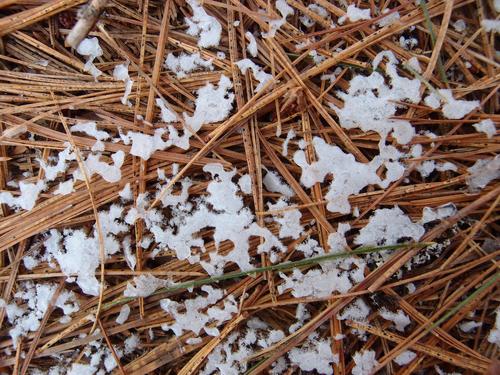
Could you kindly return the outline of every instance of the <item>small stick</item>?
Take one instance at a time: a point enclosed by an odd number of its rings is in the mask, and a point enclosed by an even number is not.
[[[107,4],[107,0],[91,0],[78,14],[79,19],[70,32],[67,36],[65,42],[65,46],[68,47],[76,48],[80,43],[88,34],[97,21]]]

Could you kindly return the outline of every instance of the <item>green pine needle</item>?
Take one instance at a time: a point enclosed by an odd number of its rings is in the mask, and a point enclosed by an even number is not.
[[[281,263],[268,266],[254,268],[246,271],[238,271],[226,273],[221,275],[197,280],[193,280],[158,289],[151,295],[156,295],[169,292],[185,289],[185,290],[226,280],[234,279],[254,274],[257,274],[269,271],[273,272],[277,271],[288,270],[295,268],[314,265],[331,260],[345,258],[357,255],[361,255],[399,249],[410,246],[415,247],[426,247],[433,243],[406,243],[404,244],[391,245],[376,247],[361,247],[351,251],[336,253],[331,253],[320,256],[300,260]],[[107,304],[102,308],[108,309],[114,306],[132,301],[137,297],[123,297]]]
[[[434,32],[432,21],[431,22],[429,11],[427,5],[427,4],[424,0],[420,0],[419,5],[422,9],[425,21],[425,24],[429,32],[432,46],[434,49],[436,41],[436,36]],[[448,80],[445,73],[440,55],[438,55],[437,63],[438,67],[438,71],[440,75],[443,82],[448,83]]]
[[[427,329],[428,332],[439,326],[444,322],[454,315],[463,307],[472,301],[481,293],[492,285],[497,282],[500,277],[500,272],[498,272],[492,276],[482,285],[472,293],[466,298],[451,309],[439,319],[435,322],[430,325]]]

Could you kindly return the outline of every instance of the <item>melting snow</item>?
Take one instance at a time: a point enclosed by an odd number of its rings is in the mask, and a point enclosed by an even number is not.
[[[86,159],[83,163],[86,169],[86,173],[89,179],[91,178],[94,173],[96,173],[102,177],[106,181],[112,183],[119,182],[121,178],[121,166],[123,165],[125,157],[125,153],[121,150],[111,155],[111,159],[113,160],[113,164],[109,164],[100,160],[101,154],[99,153],[93,154],[89,154]],[[73,176],[75,180],[86,180],[81,170],[78,169],[73,172]]]
[[[45,179],[48,181],[52,181],[56,179],[59,173],[65,172],[68,166],[66,161],[76,160],[76,155],[71,151],[71,147],[69,144],[64,150],[58,153],[56,165],[49,165],[42,159],[38,159],[40,166],[43,170],[45,174]]]
[[[74,180],[68,180],[64,182],[60,182],[58,187],[54,192],[55,195],[66,195],[71,193],[75,191],[74,188]]]
[[[288,147],[290,140],[291,140],[296,137],[296,134],[294,130],[292,129],[290,129],[287,134],[286,138],[283,143],[282,148],[282,156],[287,157],[288,155]]]
[[[128,63],[123,63],[125,64],[120,64],[114,67],[113,76],[116,80],[120,80],[124,82],[125,84],[125,89],[124,94],[121,100],[121,103],[125,105],[128,103],[129,107],[132,104],[128,102],[128,97],[130,94],[132,90],[133,84],[133,82],[129,75],[128,70]]]
[[[279,236],[280,239],[290,237],[294,239],[298,239],[302,233],[304,229],[300,222],[302,216],[301,212],[297,209],[290,209],[288,203],[285,199],[281,198],[274,204],[268,203],[269,211],[280,210],[284,210],[278,214],[273,214],[274,220],[280,225]]]
[[[9,333],[12,338],[14,348],[17,347],[18,338],[31,332],[35,332],[40,327],[40,322],[44,316],[49,306],[51,299],[58,288],[57,284],[41,283],[34,284],[32,281],[20,283],[20,289],[14,294],[14,298],[23,302],[18,305],[14,302],[6,306],[6,311],[9,323],[11,323],[13,328],[9,329]],[[56,300],[55,307],[62,309],[65,315],[71,314],[79,310],[79,305],[73,292],[63,290]]]
[[[278,286],[278,292],[281,294],[290,289],[292,295],[297,298],[306,297],[324,297],[330,295],[335,292],[346,293],[355,284],[361,282],[364,278],[365,263],[362,259],[353,257],[348,257],[320,263],[319,268],[310,270],[304,273],[298,269],[293,269],[292,273],[288,276],[283,273],[278,274],[284,282]],[[343,250],[346,245],[344,233],[349,229],[349,225],[341,224],[337,232],[330,234],[328,241],[331,252],[339,252]],[[297,250],[302,251],[306,257],[310,257],[314,255],[323,255],[325,252],[314,239],[309,239],[297,247]]]
[[[401,331],[399,332],[404,332],[406,326],[410,324],[411,322],[408,316],[401,310],[397,310],[397,312],[395,313],[390,311],[385,308],[381,308],[379,312],[381,317],[394,323],[396,330]]]
[[[19,182],[20,196],[15,196],[10,192],[0,192],[0,203],[6,204],[12,207],[18,207],[22,209],[29,210],[34,208],[39,195],[42,191],[46,189],[46,183],[42,180],[38,180],[35,184],[22,181]]]
[[[496,313],[495,325],[494,326],[490,331],[488,337],[488,342],[489,342],[496,345],[500,348],[500,308],[497,308]]]
[[[430,207],[424,207],[422,214],[421,224],[423,224],[437,220],[441,220],[448,217],[453,216],[457,211],[456,206],[452,203],[447,203],[449,204],[442,205],[434,209]]]
[[[174,122],[177,121],[177,114],[167,107],[167,103],[162,99],[160,98],[156,98],[155,103],[160,109],[161,111],[161,117],[163,122],[168,123]]]
[[[276,172],[268,170],[263,180],[263,183],[267,191],[272,192],[276,192],[281,194],[285,197],[291,197],[294,195],[294,191],[290,187],[290,186],[286,184]]]
[[[247,46],[247,50],[249,54],[253,57],[256,57],[258,53],[258,48],[256,40],[254,36],[251,32],[247,31],[245,34],[245,36],[248,40],[249,42]]]
[[[442,111],[445,118],[452,119],[462,119],[468,114],[479,106],[480,102],[476,100],[472,101],[460,100],[456,100],[453,96],[451,90],[447,89],[438,89],[437,91],[433,92],[424,99],[426,105],[433,109],[438,109],[442,104]]]
[[[89,72],[95,79],[103,73],[92,63],[96,58],[102,56],[103,52],[99,44],[99,40],[95,37],[90,38],[85,38],[78,46],[76,50],[80,55],[87,57],[87,61],[84,67],[84,71]]]
[[[166,331],[171,329],[177,337],[182,336],[184,331],[191,331],[198,336],[203,328],[208,335],[215,336],[219,336],[219,331],[216,327],[226,321],[231,319],[232,315],[238,311],[238,306],[232,295],[229,295],[224,301],[223,309],[216,306],[208,307],[213,305],[223,298],[224,294],[223,290],[215,289],[210,286],[205,285],[200,289],[208,295],[205,297],[200,295],[192,299],[186,299],[182,303],[178,303],[169,299],[161,299],[160,306],[174,319],[171,324],[166,323],[162,324],[162,329]]]
[[[416,133],[408,121],[392,119],[399,105],[394,102],[399,101],[408,101],[412,103],[417,103],[421,100],[420,91],[420,81],[416,79],[411,80],[397,74],[396,65],[398,61],[392,52],[386,51],[378,54],[373,61],[373,66],[375,70],[384,57],[388,58],[385,71],[390,78],[390,88],[384,81],[384,77],[376,71],[368,76],[359,75],[350,80],[347,93],[340,92],[336,93],[344,102],[344,107],[340,108],[330,104],[339,117],[340,125],[346,129],[359,128],[366,132],[372,130],[380,134],[383,141],[390,132],[400,144],[407,144]]]
[[[316,14],[320,17],[326,20],[330,20],[330,15],[328,11],[324,8],[316,4],[308,4],[307,9]],[[316,21],[312,19],[306,14],[304,14],[304,15],[300,17],[300,21],[304,26],[309,27],[313,26],[316,22]]]
[[[185,78],[188,74],[192,72],[200,69],[204,69],[213,70],[212,60],[205,60],[201,57],[199,53],[195,53],[191,54],[181,53],[177,58],[173,53],[169,53],[165,61],[165,66],[170,70],[175,73],[178,79]]]
[[[459,325],[460,330],[461,330],[466,333],[468,333],[476,329],[477,328],[482,326],[482,322],[468,321],[460,324]]]
[[[170,206],[172,218],[166,222],[167,226],[159,225],[163,222],[159,216],[157,223],[148,224],[148,228],[153,234],[159,247],[173,250],[179,259],[187,259],[192,262],[199,261],[199,257],[192,254],[192,248],[200,248],[204,253],[204,240],[196,234],[204,228],[214,228],[213,238],[217,250],[222,242],[228,240],[233,243],[234,248],[224,256],[216,251],[209,253],[210,260],[199,262],[209,274],[221,274],[226,262],[235,262],[243,271],[251,268],[249,251],[249,239],[253,236],[263,237],[264,241],[257,248],[258,253],[271,253],[271,260],[275,257],[274,250],[284,251],[285,247],[281,243],[267,228],[261,227],[254,221],[254,217],[249,209],[243,205],[243,201],[238,192],[238,185],[231,181],[236,174],[236,170],[225,171],[221,164],[209,164],[204,167],[204,171],[210,173],[213,179],[207,187],[208,196],[198,201],[196,207],[182,199]]]
[[[165,280],[157,278],[150,274],[143,274],[137,277],[134,277],[133,281],[134,285],[130,282],[127,283],[127,286],[124,292],[124,297],[147,297],[154,293],[158,289],[169,286],[174,285],[170,280]]]
[[[473,125],[473,126],[478,132],[482,132],[486,134],[488,138],[492,138],[496,133],[496,129],[495,125],[491,119],[485,119],[480,122]]]
[[[328,337],[328,339],[307,340],[301,348],[292,348],[288,353],[288,357],[291,363],[299,367],[303,371],[311,371],[315,370],[321,374],[333,374],[333,369],[332,364],[337,364],[339,359],[337,354],[333,355],[331,341]]]
[[[399,12],[396,11],[384,17],[377,22],[378,27],[382,27],[390,25],[400,20],[400,16]],[[387,14],[391,9],[385,8],[382,12],[382,14]]]
[[[269,31],[267,32],[262,32],[262,38],[273,38],[276,34],[277,30],[286,23],[286,18],[289,16],[294,14],[293,8],[289,6],[285,0],[276,0],[275,6],[278,11],[282,17],[276,20],[276,19],[268,21]]]
[[[403,366],[408,364],[415,359],[417,355],[414,352],[407,350],[397,356],[394,360],[394,362],[400,366]]]
[[[95,270],[100,265],[99,243],[95,224],[92,236],[88,236],[84,231],[80,229],[76,230],[68,229],[62,233],[55,229],[50,230],[50,233],[44,242],[47,252],[47,258],[49,261],[53,258],[57,260],[62,272],[68,277],[67,282],[72,281],[76,274],[76,282],[85,294],[98,295],[99,291],[99,284],[95,276]],[[109,211],[99,212],[99,216],[104,239],[105,257],[117,253],[120,249],[120,245],[115,236],[123,232],[128,231],[128,226],[119,221],[122,215],[123,208],[114,204]]]
[[[221,24],[217,20],[217,19],[207,14],[203,7],[200,4],[199,0],[187,0],[187,2],[191,7],[193,11],[193,17],[186,17],[186,22],[188,26],[187,34],[194,36],[199,36],[198,42],[198,46],[202,48],[217,47],[219,44],[221,36],[222,28]]]
[[[228,77],[221,75],[217,89],[210,83],[201,88],[197,92],[197,97],[195,101],[195,111],[192,117],[184,113],[184,118],[187,126],[184,133],[193,134],[200,130],[202,125],[221,121],[226,119],[233,107],[234,94],[229,91],[232,87],[232,83]]]
[[[343,16],[338,19],[339,24],[343,24],[347,19],[352,22],[360,21],[361,20],[367,20],[371,19],[370,13],[370,9],[361,9],[356,7],[356,5],[352,4],[347,7],[346,15]]]
[[[131,310],[128,304],[126,304],[121,307],[119,314],[116,319],[116,323],[120,325],[126,322],[129,316]]]
[[[356,352],[353,358],[355,365],[352,371],[352,375],[368,375],[372,374],[373,369],[379,364],[376,360],[376,355],[375,351],[371,350],[364,350],[360,352]]]
[[[350,204],[348,199],[350,195],[359,193],[365,186],[376,184],[385,188],[392,182],[397,180],[404,174],[404,168],[397,162],[393,162],[381,156],[376,156],[368,163],[363,163],[357,162],[352,154],[345,153],[338,147],[327,144],[322,138],[314,137],[313,142],[314,147],[318,160],[310,164],[306,162],[306,155],[303,150],[299,150],[295,153],[293,158],[295,163],[302,168],[301,183],[308,189],[318,182],[323,182],[328,174],[332,174],[334,178],[325,197],[328,201],[327,209],[332,212],[349,213],[351,208]],[[381,179],[376,172],[384,164],[388,170],[385,179]]]
[[[475,164],[467,169],[470,174],[467,180],[467,183],[472,191],[477,191],[484,188],[492,181],[500,177],[500,156],[497,155],[495,158],[485,159],[481,159],[475,162]]]
[[[485,19],[481,21],[481,25],[486,32],[489,32],[500,33],[500,20],[486,19]]]
[[[386,245],[392,245],[397,244],[399,239],[404,238],[410,238],[417,241],[424,235],[425,231],[424,227],[417,223],[413,223],[409,217],[403,213],[403,211],[397,206],[391,209],[377,209],[374,214],[370,217],[369,222],[365,227],[361,229],[359,235],[355,238],[354,242],[359,245],[367,246]]]
[[[266,84],[266,83],[272,79],[272,76],[269,74],[264,72],[262,68],[257,65],[249,59],[244,59],[235,63],[244,75],[248,69],[251,69],[254,77],[259,83],[255,89],[255,92],[259,92]]]

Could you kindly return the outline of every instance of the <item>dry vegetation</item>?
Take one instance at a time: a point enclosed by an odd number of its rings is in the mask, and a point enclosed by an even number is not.
[[[110,0],[89,36],[98,38],[103,54],[93,62],[104,73],[96,79],[83,70],[86,59],[64,43],[84,0],[0,2],[0,188],[19,196],[19,189],[8,181],[36,182],[45,178],[39,159],[48,160],[71,144],[79,157],[40,194],[33,210],[15,209],[3,204],[0,222],[0,293],[7,304],[16,301],[15,294],[25,282],[54,283],[58,288],[36,330],[20,337],[14,349],[5,308],[1,308],[0,373],[24,373],[61,364],[89,363],[84,351],[92,341],[99,340],[117,359],[116,373],[199,373],[216,346],[235,332],[244,330],[248,320],[254,316],[286,334],[277,342],[248,356],[248,372],[261,373],[292,348],[301,346],[312,332],[331,340],[332,352],[340,357],[332,367],[337,375],[352,372],[354,353],[373,349],[379,365],[371,370],[389,374],[434,373],[437,366],[445,372],[484,373],[493,368],[499,347],[487,340],[498,308],[498,207],[500,188],[497,180],[474,192],[467,187],[468,169],[479,159],[491,159],[499,151],[499,138],[476,131],[471,125],[489,119],[498,124],[499,67],[494,34],[480,27],[481,20],[496,18],[492,0],[431,1],[420,7],[412,1],[358,1],[359,7],[371,10],[371,19],[329,26],[344,14],[349,1],[315,1],[329,12],[329,21],[306,8],[310,1],[286,1],[295,11],[273,38],[257,38],[258,56],[251,59],[274,77],[258,92],[250,70],[244,75],[234,64],[248,55],[246,32],[266,31],[269,25],[260,9],[267,9],[267,16],[278,20],[279,13],[264,0],[202,1],[203,8],[223,26],[219,47],[199,49],[196,38],[186,33],[185,17],[192,16],[192,8],[181,0]],[[421,242],[437,242],[439,252],[415,244],[394,250],[384,262],[368,262],[364,279],[346,292],[315,298],[295,298],[288,292],[279,294],[277,288],[283,281],[276,270],[268,268],[249,274],[236,274],[216,283],[199,264],[177,259],[174,250],[141,241],[151,235],[140,217],[130,228],[131,243],[137,266],[131,271],[122,251],[110,255],[95,271],[102,289],[99,296],[86,295],[76,283],[69,283],[55,261],[42,260],[29,270],[22,258],[42,253],[49,229],[83,229],[90,234],[98,213],[121,201],[118,194],[129,182],[136,200],[124,204],[126,211],[136,203],[138,194],[151,193],[147,209],[162,208],[156,192],[179,191],[183,177],[191,177],[190,202],[206,195],[210,176],[202,167],[214,161],[251,177],[251,193],[243,197],[258,223],[277,235],[279,227],[267,207],[282,195],[262,187],[266,168],[277,172],[295,192],[288,204],[300,210],[304,231],[298,239],[282,239],[286,249],[274,263],[304,259],[296,247],[309,236],[327,249],[328,235],[335,232],[339,223],[350,223],[346,250],[357,248],[353,241],[376,209],[398,206],[416,223],[422,216],[422,208],[454,203],[458,210],[444,220],[427,223]],[[423,155],[404,159],[405,174],[385,189],[373,184],[348,198],[352,207],[359,207],[359,216],[327,211],[327,182],[307,188],[300,183],[301,169],[292,159],[301,138],[308,142],[305,151],[309,162],[316,158],[311,140],[317,136],[366,162],[378,154],[379,133],[341,127],[336,111],[326,104],[344,105],[335,92],[346,91],[353,76],[371,74],[373,58],[382,50],[391,50],[401,63],[417,56],[422,74],[398,65],[398,75],[422,81],[421,94],[430,87],[453,90],[454,98],[480,101],[480,106],[461,119],[449,119],[422,103],[401,103],[395,118],[409,121],[417,132],[408,145],[398,145],[390,135],[387,141],[403,150],[420,143]],[[59,182],[67,180],[91,151],[95,138],[68,130],[80,120],[93,120],[113,137],[128,130],[151,135],[164,126],[154,99],[162,96],[177,114],[193,114],[196,91],[209,82],[217,86],[222,73],[232,80],[235,99],[231,113],[223,122],[202,125],[186,151],[176,147],[155,151],[148,161],[130,154],[131,145],[105,140],[102,161],[111,162],[110,155],[121,150],[126,153],[119,182],[109,183],[98,175],[76,182],[70,195],[53,195]],[[160,326],[173,320],[160,306],[160,299],[168,298],[180,302],[197,295],[199,289],[185,290],[195,279],[225,290],[225,296],[233,295],[239,311],[218,327],[221,333],[216,337],[200,332],[201,342],[185,340],[197,336],[189,331],[178,337]],[[180,79],[163,65],[168,53],[183,51],[213,60],[213,71],[196,71]],[[124,298],[122,293],[133,277],[146,273],[183,284],[175,289],[164,288],[145,298]],[[61,322],[62,311],[53,307],[60,292],[72,289],[81,307],[68,322]],[[361,296],[372,311],[365,321],[339,320],[338,313]],[[114,67],[127,61],[133,85],[129,105],[121,104],[125,83],[113,78]],[[396,331],[390,321],[380,318],[379,309],[402,310],[412,321],[403,333]],[[416,169],[426,160],[454,163],[457,171],[435,171],[424,178]],[[206,228],[199,233],[207,250],[228,253],[234,245],[226,240],[216,249],[213,230]],[[269,255],[256,253],[260,238],[251,236],[249,252],[254,267],[270,266]],[[289,333],[298,303],[304,303],[311,315],[296,332]],[[139,347],[118,359],[116,351],[131,334],[139,335]],[[376,26],[386,8],[399,12],[400,19],[384,27]],[[392,360],[407,349],[417,354],[415,359],[403,367]],[[410,270],[402,266],[422,251],[431,256]],[[132,309],[124,324],[114,322],[124,303]],[[295,131],[287,156],[282,156],[282,145],[290,128]],[[477,329],[465,333],[458,324],[470,320],[483,323]],[[415,38],[415,45],[407,50],[400,45],[400,37]],[[316,24],[306,28],[298,18],[306,13]],[[286,361],[287,373],[301,373],[297,365]],[[165,170],[169,182],[159,184],[158,168]],[[223,273],[239,271],[238,265],[228,262]],[[453,26],[460,18],[468,27],[460,32]],[[310,55],[312,49],[325,58],[317,64]],[[330,81],[319,77],[336,69],[336,77]],[[313,262],[300,266],[303,271],[319,266]],[[99,248],[101,260],[105,251],[101,232]],[[298,49],[297,44],[314,37],[312,43]],[[406,284],[413,283],[416,291],[409,293]],[[174,127],[184,129],[181,117]],[[205,260],[209,255],[193,248]],[[367,331],[363,340],[356,330]],[[345,340],[334,340],[340,334],[346,335]],[[431,130],[437,138],[423,135]]]

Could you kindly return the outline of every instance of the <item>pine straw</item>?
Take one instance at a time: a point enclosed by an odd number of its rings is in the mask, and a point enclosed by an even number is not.
[[[306,303],[313,316],[302,328],[249,359],[252,375],[265,370],[280,356],[301,343],[315,330],[332,339],[333,352],[340,355],[335,374],[349,373],[354,365],[352,357],[357,350],[375,349],[380,371],[392,373],[434,372],[435,364],[448,371],[483,373],[493,366],[499,348],[486,340],[498,303],[498,207],[500,187],[495,181],[479,192],[472,193],[466,188],[467,168],[476,161],[499,153],[499,138],[475,132],[470,125],[489,118],[498,124],[499,63],[495,54],[494,35],[480,28],[480,20],[496,17],[491,3],[478,0],[432,1],[420,6],[408,1],[382,1],[378,6],[398,10],[401,20],[383,28],[372,27],[381,17],[373,1],[360,3],[372,9],[373,18],[330,29],[328,22],[307,9],[307,1],[287,1],[297,11],[272,39],[260,39],[257,63],[275,78],[257,94],[251,74],[242,75],[233,63],[247,56],[244,32],[267,28],[259,8],[266,9],[267,1],[203,1],[204,8],[222,24],[223,36],[219,49],[226,58],[217,58],[215,49],[199,50],[196,39],[186,34],[183,19],[192,9],[182,1],[111,1],[90,35],[98,37],[105,54],[96,64],[104,73],[97,81],[83,71],[84,59],[63,44],[82,1],[0,1],[0,177],[0,189],[19,193],[6,185],[28,171],[32,182],[44,177],[35,157],[47,158],[69,141],[85,155],[96,140],[68,133],[68,126],[83,118],[97,120],[99,127],[116,135],[119,128],[152,134],[161,124],[153,99],[164,96],[178,113],[192,113],[196,90],[208,82],[217,83],[221,73],[232,78],[236,100],[232,115],[221,124],[204,126],[190,142],[191,148],[186,152],[176,148],[155,152],[149,161],[128,155],[121,170],[122,180],[111,184],[98,177],[76,184],[74,193],[65,196],[42,193],[34,210],[15,212],[3,204],[0,222],[0,288],[3,299],[9,302],[21,282],[28,280],[60,283],[38,331],[21,339],[17,351],[4,351],[12,346],[7,324],[2,324],[0,370],[12,373],[25,373],[33,366],[47,368],[59,362],[53,355],[63,355],[80,361],[84,347],[97,336],[78,336],[100,326],[100,335],[119,363],[116,373],[197,373],[214,347],[254,315],[287,333],[298,303]],[[128,268],[122,254],[110,256],[95,273],[105,287],[99,299],[84,294],[57,269],[43,263],[28,271],[22,261],[51,228],[89,227],[95,223],[97,210],[106,209],[128,182],[135,194],[156,191],[157,167],[171,173],[173,162],[182,166],[164,192],[185,176],[193,177],[192,195],[204,195],[208,180],[200,168],[214,161],[251,175],[253,195],[245,201],[256,213],[258,223],[276,233],[277,228],[263,219],[271,214],[265,203],[278,199],[277,194],[267,192],[262,185],[262,167],[276,170],[297,194],[292,206],[301,210],[304,225],[314,220],[307,233],[327,249],[327,238],[340,222],[349,222],[355,231],[363,227],[374,209],[399,205],[416,221],[424,207],[454,202],[459,212],[428,230],[422,241],[450,242],[441,255],[410,272],[404,270],[401,281],[392,276],[422,247],[404,247],[378,268],[372,266],[361,283],[345,294],[307,300],[276,292],[280,280],[266,256],[255,255],[260,239],[252,239],[250,252],[264,272],[227,279],[221,285],[239,301],[240,312],[222,327],[220,337],[202,336],[202,343],[187,345],[191,333],[178,338],[162,331],[160,325],[172,319],[159,308],[159,300],[167,296],[181,301],[188,296],[185,290],[163,290],[149,297],[130,301],[132,312],[126,324],[115,324],[125,283],[143,272],[189,284],[208,277],[200,266],[177,260],[167,249],[153,259],[152,249],[139,246],[147,230],[139,220],[131,234],[138,262],[135,272]],[[325,102],[341,105],[334,91],[347,88],[353,74],[370,74],[372,58],[382,50],[391,50],[403,62],[416,55],[423,69],[423,74],[401,69],[399,74],[419,76],[425,88],[453,88],[455,97],[480,100],[482,106],[462,120],[450,120],[422,105],[406,105],[397,118],[409,120],[419,130],[431,130],[439,136],[435,139],[417,135],[410,144],[422,144],[425,156],[408,161],[406,176],[386,189],[369,188],[349,198],[352,205],[360,208],[359,218],[327,212],[324,185],[306,189],[299,183],[300,171],[291,158],[298,145],[292,139],[288,158],[280,156],[283,137],[276,137],[277,128],[284,134],[291,129],[307,141],[317,135],[353,154],[360,163],[368,160],[377,149],[378,135],[340,128],[335,114]],[[338,312],[359,296],[366,296],[374,312],[380,306],[403,310],[414,322],[403,335],[392,332],[389,323],[373,313],[368,324],[337,319]],[[180,80],[162,66],[166,53],[183,51],[214,59],[215,72],[196,72]],[[52,306],[63,287],[77,292],[81,308],[69,324],[62,324]],[[130,108],[119,103],[125,86],[112,78],[113,67],[128,60],[134,83]],[[453,161],[459,172],[436,172],[424,180],[414,169],[425,160]],[[132,333],[139,333],[141,344],[138,351],[118,359],[113,348]],[[417,357],[409,366],[397,367],[391,360],[405,350],[417,352]],[[335,19],[344,14],[345,7],[328,1],[317,0]],[[484,323],[473,333],[464,333],[456,327],[465,318]],[[418,38],[418,46],[405,51],[398,43],[401,32]],[[331,86],[318,77],[334,66],[343,69]],[[306,237],[286,243],[289,251],[282,260],[300,260],[294,249]],[[306,32],[297,18],[299,10],[318,22]],[[130,146],[105,141],[106,154],[120,150],[130,152]],[[308,55],[313,48],[328,58],[316,66]],[[298,50],[294,44],[316,35],[317,42]],[[459,33],[450,25],[464,18],[469,28]],[[216,249],[210,232],[203,233],[208,251]],[[366,342],[350,332],[356,328],[368,332]],[[414,281],[417,291],[408,295],[403,285]],[[306,150],[309,162],[316,158],[310,141]],[[226,253],[232,247],[224,242],[217,251]],[[348,340],[333,340],[337,334],[348,334]],[[5,309],[0,308],[0,322],[6,323]],[[491,239],[497,248],[482,246]],[[277,12],[267,7],[270,17],[277,17]],[[149,338],[148,329],[154,331],[154,341]],[[238,271],[232,265],[225,272]]]

